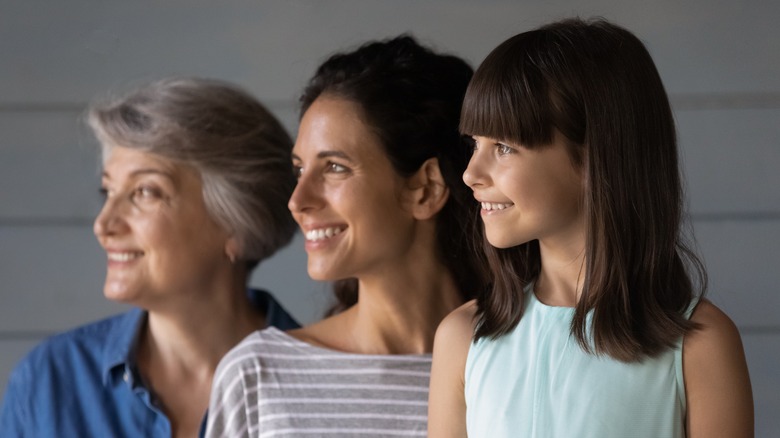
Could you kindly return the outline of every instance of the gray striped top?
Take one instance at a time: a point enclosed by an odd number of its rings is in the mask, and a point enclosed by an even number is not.
[[[371,437],[426,436],[428,389],[432,355],[371,355],[346,353],[313,346],[272,327],[248,336],[222,359],[215,373],[208,417],[207,437],[333,437],[337,436]]]

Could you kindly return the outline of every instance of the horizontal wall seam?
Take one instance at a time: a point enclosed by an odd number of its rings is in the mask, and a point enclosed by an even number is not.
[[[684,111],[707,110],[752,109],[780,109],[780,92],[762,92],[751,92],[696,93],[673,93],[669,95],[672,106],[675,110]],[[0,102],[0,112],[82,112],[88,106],[88,102],[45,101],[41,102]],[[263,100],[264,104],[272,109],[287,110],[298,108],[298,102],[294,100],[271,100]]]
[[[0,102],[0,113],[56,113],[60,112],[65,113],[80,113],[85,111],[89,104],[85,102]],[[278,100],[262,100],[263,104],[270,109],[275,110],[284,110],[297,109],[298,105],[296,101]]]

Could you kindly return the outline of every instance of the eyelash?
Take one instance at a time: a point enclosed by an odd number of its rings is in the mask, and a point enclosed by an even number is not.
[[[324,170],[327,173],[332,173],[341,174],[349,172],[350,170],[348,167],[341,164],[334,162],[330,161],[326,163]],[[299,165],[294,164],[292,167],[293,173],[296,179],[300,179],[304,171],[304,167]]]
[[[154,187],[143,185],[133,190],[132,195],[131,195],[133,199],[139,198],[146,199],[152,198],[156,199],[160,198],[162,194],[160,190]]]
[[[129,194],[129,197],[132,202],[139,200],[155,200],[163,198],[163,193],[160,189],[147,185],[143,185],[133,189]],[[100,196],[104,202],[114,194],[106,187],[101,187],[98,191]]]
[[[302,166],[296,165],[294,164],[292,167],[293,174],[296,179],[300,179],[302,175],[303,171],[303,167]]]
[[[337,173],[344,173],[350,171],[348,170],[350,169],[345,166],[338,163],[332,162],[328,162],[326,166],[326,170],[330,172]]]
[[[513,153],[514,151],[511,147],[501,143],[496,143],[495,146],[496,146],[498,155],[501,156]]]

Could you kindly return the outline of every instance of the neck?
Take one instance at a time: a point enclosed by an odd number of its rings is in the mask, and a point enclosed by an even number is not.
[[[358,303],[346,311],[300,330],[290,333],[306,342],[342,351],[366,354],[419,354],[431,352],[436,329],[443,318],[463,302],[462,296],[448,270],[432,255],[428,257],[409,257],[415,262],[393,267],[386,267],[382,274],[359,278],[359,296]]]
[[[579,300],[584,283],[585,271],[585,244],[584,233],[579,233],[567,239],[554,242],[540,241],[541,271],[534,287],[538,299],[546,304],[554,306],[574,307]]]
[[[385,354],[418,354],[431,352],[436,329],[443,318],[462,303],[462,296],[450,274],[441,266],[438,276],[407,277],[404,281],[393,281],[376,284],[360,282],[360,294],[358,304],[352,308],[350,316],[356,340],[361,343],[363,349],[376,349]]]
[[[139,366],[152,374],[165,370],[187,374],[202,374],[212,372],[223,355],[243,338],[254,330],[264,327],[265,323],[264,315],[258,314],[248,301],[244,284],[240,279],[234,279],[208,291],[172,296],[169,302],[149,310],[148,322],[139,345]]]

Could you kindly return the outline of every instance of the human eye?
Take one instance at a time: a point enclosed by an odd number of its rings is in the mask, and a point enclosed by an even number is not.
[[[496,151],[499,156],[502,156],[510,154],[514,152],[513,148],[503,143],[495,143]]]
[[[99,188],[98,192],[101,202],[105,203],[111,198],[115,195],[115,188],[111,188],[110,184],[103,182]]]
[[[163,198],[163,192],[158,188],[154,186],[145,184],[137,186],[132,192],[131,196],[134,202],[149,202],[158,200]]]
[[[331,173],[342,174],[347,173],[351,170],[349,168],[343,165],[333,161],[329,161],[326,165],[326,172]]]
[[[297,164],[293,164],[292,169],[294,175],[296,179],[300,179],[303,173],[303,169],[304,170],[302,166]]]

